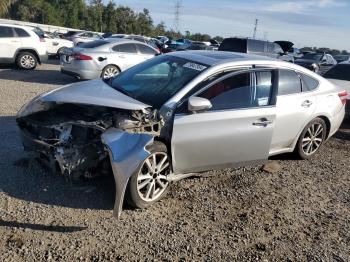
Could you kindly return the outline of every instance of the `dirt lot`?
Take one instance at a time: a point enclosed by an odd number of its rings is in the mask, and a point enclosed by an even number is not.
[[[247,261],[350,261],[350,177],[349,164],[350,128],[346,125],[327,143],[316,157],[309,161],[296,161],[291,155],[277,157],[272,160],[280,164],[281,170],[271,173],[260,171],[260,166],[206,173],[198,177],[187,179],[173,185],[167,197],[147,210],[133,210],[126,207],[119,222],[112,217],[114,190],[113,178],[105,178],[97,181],[72,184],[61,177],[46,172],[22,152],[14,116],[23,104],[41,92],[76,81],[70,77],[61,75],[54,61],[33,72],[26,72],[4,67],[0,69],[0,227],[0,261],[128,261],[132,260],[147,261],[153,260],[164,261]]]

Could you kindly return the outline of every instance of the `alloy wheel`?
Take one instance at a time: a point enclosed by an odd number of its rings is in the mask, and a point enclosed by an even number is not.
[[[151,202],[156,200],[163,194],[167,187],[169,183],[167,179],[167,175],[169,174],[170,166],[169,160],[167,154],[163,152],[158,152],[150,155],[143,163],[138,175],[137,180],[137,190],[139,197],[143,200],[147,202]]]
[[[28,55],[25,55],[21,57],[20,62],[21,66],[26,69],[30,69],[35,67],[36,60],[35,62],[35,60],[32,56]]]
[[[118,73],[119,75],[119,70],[115,67],[108,67],[104,70],[103,75],[103,79],[108,79],[113,77],[117,75]]]
[[[303,152],[307,155],[311,155],[317,151],[321,145],[323,141],[323,137],[324,127],[319,123],[314,123],[309,127],[302,140],[302,146]]]

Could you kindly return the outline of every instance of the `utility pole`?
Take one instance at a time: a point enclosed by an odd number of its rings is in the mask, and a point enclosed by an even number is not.
[[[174,28],[173,28],[175,32],[178,32],[179,31],[180,17],[180,13],[182,6],[182,0],[176,0],[175,4],[174,17]]]
[[[253,39],[257,38],[256,37],[258,25],[258,19],[255,19],[255,24],[253,36]]]

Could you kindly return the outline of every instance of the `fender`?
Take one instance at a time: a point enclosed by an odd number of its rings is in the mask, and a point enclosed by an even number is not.
[[[152,144],[154,140],[154,136],[147,134],[137,134],[129,133],[113,128],[111,128],[101,135],[102,142],[107,146],[114,177],[116,189],[115,201],[114,205],[113,216],[119,219],[121,213],[124,200],[124,197],[127,185],[130,178],[137,170],[143,162],[151,153],[146,149],[148,145]]]

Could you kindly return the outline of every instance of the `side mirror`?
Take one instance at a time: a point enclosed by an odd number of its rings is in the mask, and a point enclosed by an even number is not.
[[[188,101],[188,110],[194,113],[201,111],[205,111],[213,107],[211,103],[208,99],[199,97],[190,97]]]
[[[324,60],[324,61],[321,62],[321,65],[327,65],[328,63],[328,62]]]

